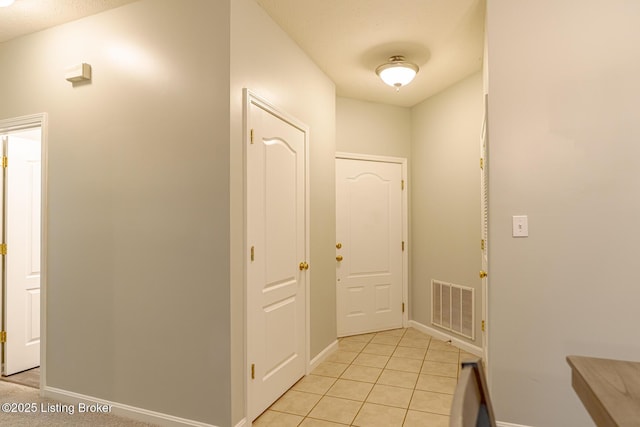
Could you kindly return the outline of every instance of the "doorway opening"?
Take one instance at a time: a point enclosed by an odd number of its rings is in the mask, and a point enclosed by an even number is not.
[[[43,381],[40,369],[44,351],[42,343],[44,319],[43,275],[44,257],[44,223],[45,192],[43,167],[45,114],[0,121],[0,138],[2,154],[2,172],[0,176],[0,221],[2,242],[0,248],[2,254],[0,274],[2,283],[2,290],[0,294],[1,346],[1,379],[38,388]]]

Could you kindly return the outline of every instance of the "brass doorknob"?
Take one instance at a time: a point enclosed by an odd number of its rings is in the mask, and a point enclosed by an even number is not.
[[[483,270],[482,269],[479,273],[479,276],[481,279],[487,277],[487,272],[486,272]]]
[[[336,259],[337,261],[341,261],[343,260],[343,256],[342,255],[338,255],[337,257],[336,255]]]
[[[341,243],[337,243],[336,246],[337,249],[341,249],[342,248],[342,244]]]
[[[300,271],[304,270],[308,270],[309,268],[309,264],[305,262],[301,262],[299,265],[299,269]]]

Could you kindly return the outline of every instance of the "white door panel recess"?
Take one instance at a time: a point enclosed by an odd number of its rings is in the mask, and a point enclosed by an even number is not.
[[[246,192],[246,221],[247,325],[248,419],[253,420],[305,374],[307,362],[306,346],[307,338],[307,292],[308,270],[306,187],[307,189],[307,130],[247,91]]]
[[[6,339],[3,366],[3,376],[40,366],[40,259],[41,231],[41,155],[40,128],[33,130],[3,136],[3,151],[7,159],[3,194],[4,240],[6,244],[6,255],[4,255],[4,304]]]
[[[405,243],[403,239],[403,165],[399,163],[338,158],[336,162],[336,215],[337,313],[338,335],[343,336],[402,327],[404,302],[403,275]]]

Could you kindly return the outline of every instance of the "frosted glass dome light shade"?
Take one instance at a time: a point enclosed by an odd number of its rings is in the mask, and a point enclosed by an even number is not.
[[[376,74],[388,85],[394,87],[399,88],[408,84],[413,80],[420,68],[415,64],[406,61],[403,56],[398,55],[390,57],[388,62],[376,68]]]

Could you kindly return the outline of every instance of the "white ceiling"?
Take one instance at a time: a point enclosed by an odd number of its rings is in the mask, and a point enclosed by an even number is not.
[[[480,69],[482,62],[485,0],[256,0],[336,84],[337,95],[400,106],[412,106]],[[0,9],[0,42],[117,7],[136,0],[17,0],[13,6]],[[386,61],[389,56],[399,54],[419,65],[420,71],[413,82],[399,91],[382,83],[375,73],[375,68]]]
[[[16,0],[14,4],[5,8],[0,8],[0,43],[11,39],[94,14],[132,2],[137,0]]]
[[[341,96],[401,106],[412,106],[482,68],[485,0],[256,0],[336,84],[337,94]],[[396,93],[395,89],[384,84],[375,73],[375,68],[386,61],[391,55],[404,55],[406,59],[417,64],[420,70],[414,81]]]

